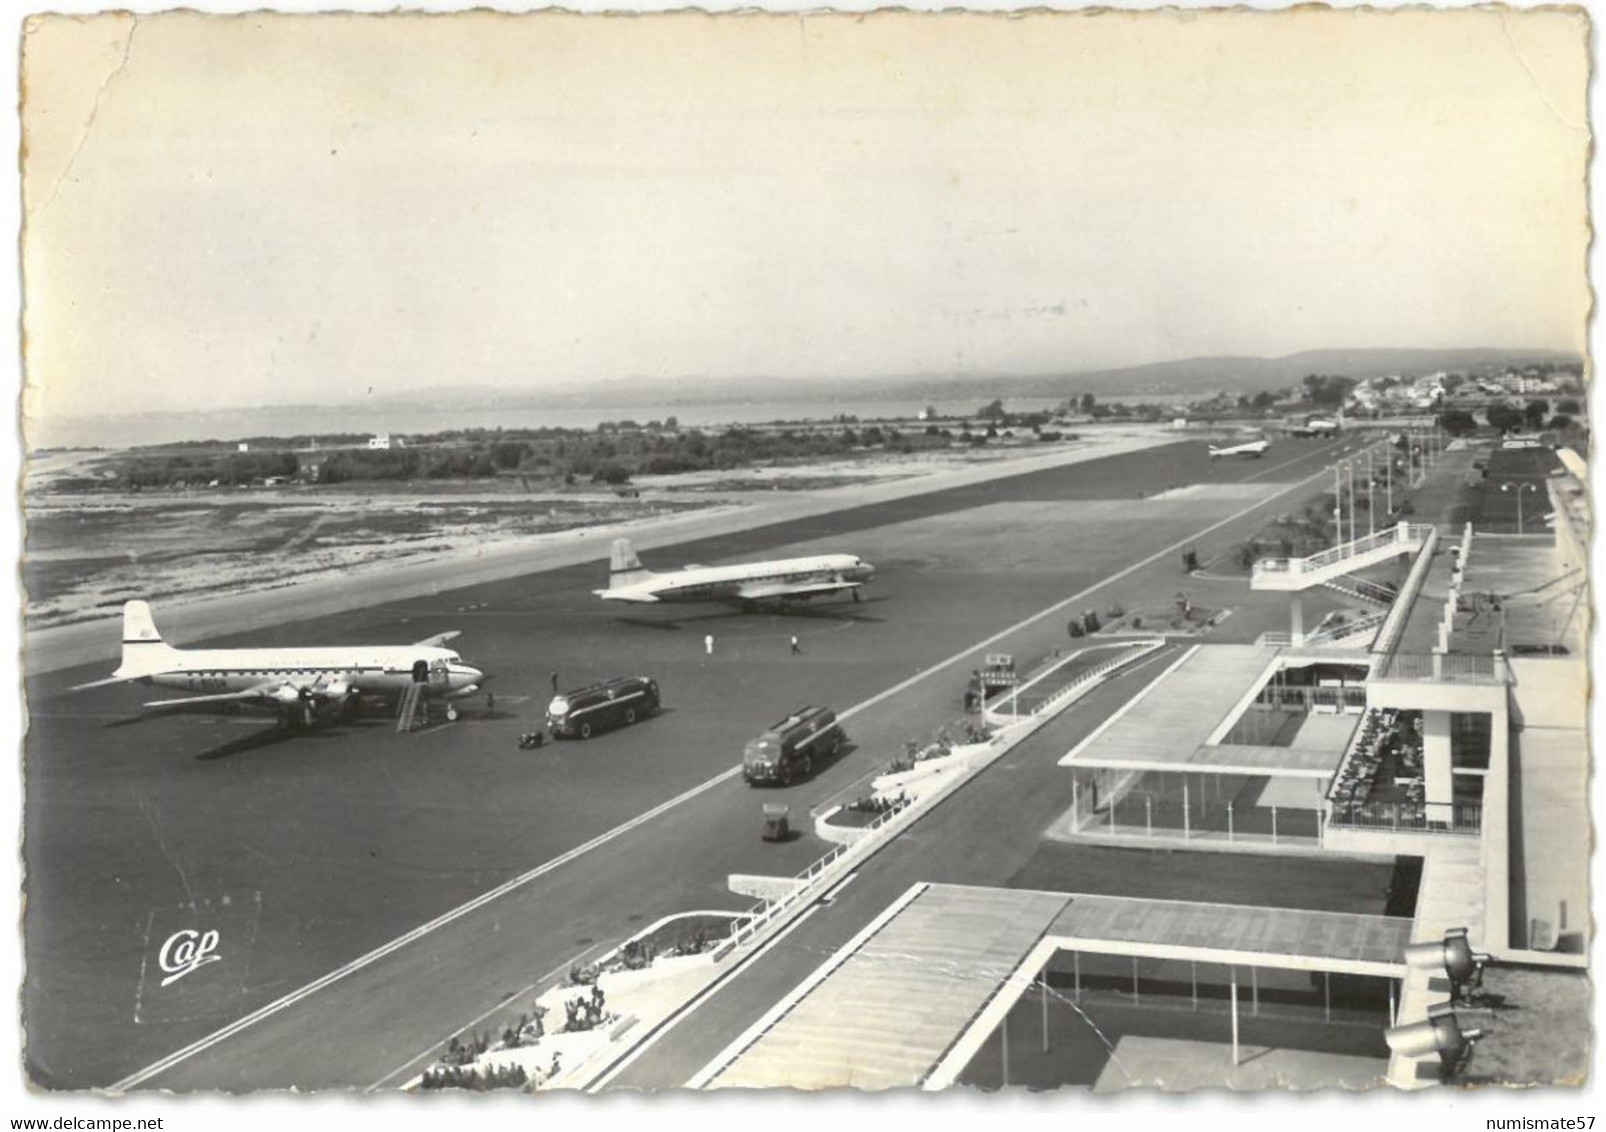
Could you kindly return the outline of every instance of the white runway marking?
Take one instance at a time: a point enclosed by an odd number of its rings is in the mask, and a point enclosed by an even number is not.
[[[110,1086],[112,1092],[126,1092],[388,956],[398,950],[614,840],[738,775],[742,767],[738,764],[647,811],[449,911],[161,1059]],[[1289,484],[1273,494],[1251,504],[983,640],[964,649],[839,714],[839,719],[848,719],[1011,635],[1082,600],[1089,594],[1174,553],[1276,499],[1303,486],[1328,470],[1324,468]],[[1282,464],[1256,474],[1269,474],[1287,465]]]

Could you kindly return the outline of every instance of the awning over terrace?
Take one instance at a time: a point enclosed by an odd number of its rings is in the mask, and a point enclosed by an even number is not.
[[[987,1011],[1015,1000],[1053,953],[1065,950],[1400,978],[1412,920],[1373,915],[935,884],[916,886],[885,911],[859,938],[851,941],[690,1082],[699,1087],[885,1088],[914,1086],[955,1055],[962,1065],[974,1047],[961,1039],[991,1029]]]
[[[1202,645],[1190,652],[1125,705],[1101,727],[1060,760],[1060,765],[1072,768],[1123,768],[1135,770],[1322,778],[1332,775],[1355,725],[1355,717],[1312,717],[1288,747],[1208,742],[1230,715],[1249,698],[1278,655],[1277,648],[1247,645]]]
[[[1403,953],[1413,923],[1410,919],[1363,914],[1094,895],[1073,895],[1046,934],[1062,949],[1239,963],[1267,967],[1399,977],[1404,974]]]

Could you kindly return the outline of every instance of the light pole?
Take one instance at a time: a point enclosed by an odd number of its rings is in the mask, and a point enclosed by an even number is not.
[[[1392,469],[1394,461],[1394,445],[1390,441],[1387,445],[1386,472],[1386,495],[1388,512],[1392,522],[1394,510],[1392,499]]]
[[[1374,495],[1375,485],[1375,474],[1373,462],[1374,448],[1367,448],[1367,464],[1366,483],[1368,491],[1368,530],[1369,536],[1375,534],[1375,499]]]
[[[1355,457],[1346,462],[1347,467],[1350,501],[1350,508],[1349,527],[1351,542],[1357,538],[1356,509],[1356,495],[1354,479],[1355,463]]]
[[[1343,546],[1343,522],[1341,464],[1334,464],[1335,485],[1335,506],[1334,510],[1335,522],[1335,546]]]
[[[1520,536],[1523,532],[1523,517],[1522,494],[1525,491],[1537,493],[1537,487],[1531,483],[1513,481],[1504,483],[1500,487],[1501,492],[1507,492],[1515,488],[1517,507],[1517,532]]]

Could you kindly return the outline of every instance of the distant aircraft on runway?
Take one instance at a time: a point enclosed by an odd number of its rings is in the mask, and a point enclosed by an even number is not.
[[[423,701],[444,700],[448,720],[457,718],[453,701],[474,693],[486,677],[442,644],[458,635],[456,631],[442,633],[411,645],[241,649],[177,649],[162,640],[147,602],[135,600],[124,604],[122,662],[111,677],[74,688],[78,690],[134,681],[195,693],[181,698],[147,702],[142,708],[152,712],[219,709],[227,706],[268,711],[288,727],[307,727],[358,705],[361,697],[381,697],[393,703],[415,685]]]
[[[1209,445],[1209,455],[1212,459],[1223,457],[1236,457],[1259,458],[1265,453],[1269,446],[1269,441],[1262,438],[1226,446]]]
[[[839,554],[717,567],[687,566],[678,571],[659,573],[644,568],[630,540],[621,538],[612,543],[609,588],[592,592],[606,600],[645,603],[676,602],[731,602],[748,608],[768,601],[783,605],[833,593],[849,592],[857,602],[860,588],[872,577],[876,569],[855,555]]]

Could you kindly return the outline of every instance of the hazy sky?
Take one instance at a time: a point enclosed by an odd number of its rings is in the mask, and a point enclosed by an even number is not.
[[[25,299],[30,411],[67,414],[335,400],[469,382],[520,386],[644,375],[830,375],[1073,370],[1203,354],[1278,354],[1326,346],[1528,346],[1585,349],[1587,24],[1579,14],[1460,11],[866,17],[276,17],[128,16],[39,20],[25,37]]]

